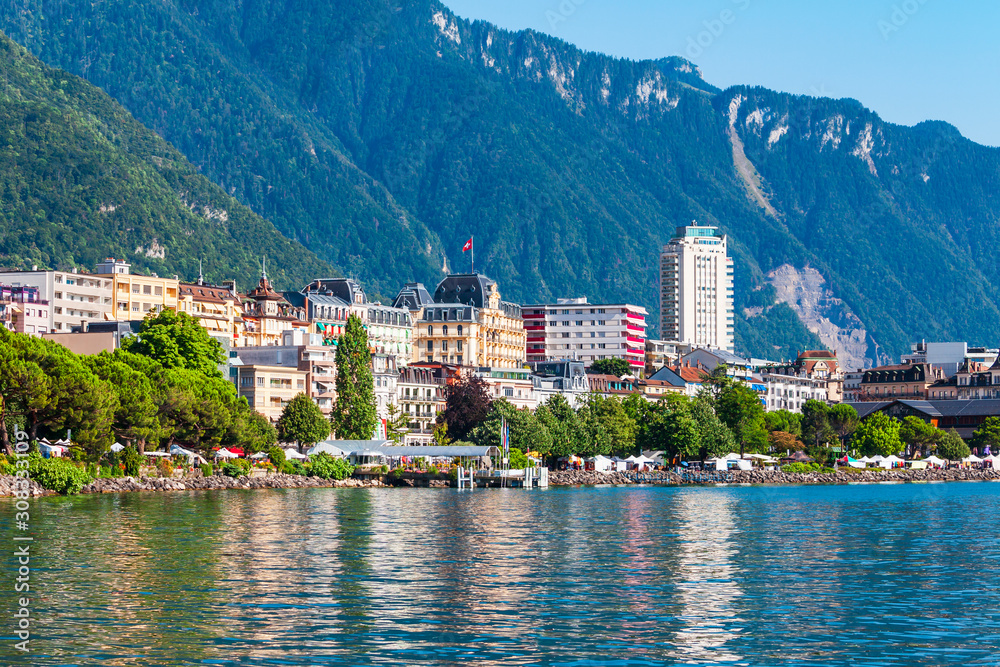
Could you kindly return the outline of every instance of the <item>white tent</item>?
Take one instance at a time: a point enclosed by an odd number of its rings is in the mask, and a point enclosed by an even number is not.
[[[52,444],[43,439],[38,442],[38,448],[40,453],[46,458],[54,456],[60,457],[64,456],[67,450],[67,447],[57,444]]]
[[[116,442],[110,446],[110,451],[118,453],[116,452],[122,451],[125,447],[121,444],[117,442]]]
[[[634,463],[637,461],[637,457],[633,456],[635,455],[631,455],[624,460],[630,463]]]
[[[346,457],[351,453],[327,442],[321,442],[308,450],[306,454],[310,456],[321,453],[327,453],[334,457]]]
[[[740,460],[741,458],[742,457],[738,454],[734,453],[730,453],[726,455],[725,459],[728,460]]]
[[[888,469],[892,468],[894,464],[902,462],[904,460],[899,458],[892,454],[891,456],[883,458],[879,463],[882,468]]]
[[[259,452],[250,456],[249,458],[255,460],[260,460],[266,458],[267,458],[268,454],[264,452]]]
[[[170,455],[180,456],[184,456],[188,458],[189,462],[207,463],[207,461],[201,456],[195,452],[186,449],[176,444],[171,446],[169,451]]]
[[[216,452],[215,455],[216,458],[231,459],[238,458],[238,455],[232,452],[225,448],[222,448]]]
[[[634,461],[637,465],[653,465],[657,462],[654,459],[641,455],[636,457]]]
[[[874,455],[876,456],[869,458],[869,462],[879,463],[883,461],[885,457],[884,457],[880,455]]]
[[[974,455],[970,454],[969,456],[962,459],[962,462],[969,463],[978,463],[984,460]]]
[[[609,458],[601,455],[597,455],[586,460],[594,464],[594,470],[600,472],[606,472],[614,470],[615,462]]]
[[[146,456],[157,458],[162,458],[169,457],[172,455],[168,452],[156,451],[145,451],[142,453]]]
[[[984,463],[985,462],[989,464],[992,469],[1000,469],[1000,456],[992,454],[982,459]]]
[[[288,448],[284,450],[287,459],[304,459],[307,457],[300,453],[294,448]]]
[[[926,458],[925,460],[929,465],[940,466],[944,466],[948,462],[933,455]]]
[[[856,459],[858,462],[866,464],[874,461],[873,460],[873,459],[866,456]]]

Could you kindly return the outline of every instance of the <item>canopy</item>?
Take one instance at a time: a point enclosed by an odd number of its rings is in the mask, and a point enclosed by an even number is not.
[[[657,463],[654,459],[643,456],[645,455],[641,455],[635,458],[634,462],[638,464],[646,464]]]
[[[984,460],[974,455],[969,454],[969,456],[962,459],[963,462],[976,463],[981,462]]]
[[[877,463],[883,461],[885,457],[884,457],[880,455],[876,455],[873,457],[871,457],[870,462],[875,462]]]
[[[727,460],[740,460],[741,458],[742,457],[738,454],[734,453],[730,453],[723,457]]]
[[[232,452],[225,448],[222,448],[215,453],[215,457],[218,458],[229,459],[238,458],[238,455]]]
[[[200,455],[195,452],[186,449],[176,444],[175,444],[170,447],[169,453],[172,455],[188,457],[189,461],[196,461],[200,463],[207,463],[207,461]]]
[[[328,442],[322,442],[307,450],[307,455],[311,456],[316,454],[325,453],[335,457],[346,457],[351,453]]]
[[[874,459],[865,456],[858,459],[857,458],[858,461],[864,463],[868,463],[873,462]]]
[[[262,459],[267,458],[268,454],[264,452],[259,452],[255,454],[254,454],[249,457],[251,459],[258,460]]]
[[[628,462],[633,462],[633,463],[637,461],[637,457],[633,456],[635,455],[631,455],[625,459]]]
[[[157,451],[144,451],[144,455],[152,457],[158,457],[162,458],[171,456],[171,454],[167,452]]]
[[[286,459],[304,459],[307,457],[300,453],[294,448],[288,448],[284,450]]]
[[[116,441],[115,443],[111,445],[110,450],[113,452],[117,452],[122,451],[125,447]]]
[[[932,455],[932,456],[926,458],[925,461],[930,464],[937,465],[943,465],[947,463],[946,461],[937,457]]]

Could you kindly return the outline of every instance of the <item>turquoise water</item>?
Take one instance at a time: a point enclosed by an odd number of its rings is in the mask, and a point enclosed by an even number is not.
[[[949,484],[697,489],[625,488],[522,490],[350,489],[196,492],[41,499],[33,504],[35,626],[30,660],[11,650],[14,562],[4,561],[2,664],[87,665],[394,665],[927,664],[1000,664],[1000,546],[994,518],[1000,516],[1000,483]],[[3,501],[4,539],[11,543],[11,503]]]

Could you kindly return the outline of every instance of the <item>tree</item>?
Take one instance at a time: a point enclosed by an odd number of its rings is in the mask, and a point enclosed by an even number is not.
[[[775,411],[765,412],[765,427],[768,432],[783,431],[797,437],[802,435],[802,414],[798,413],[793,413],[784,409]]]
[[[880,412],[875,412],[861,422],[852,437],[851,446],[866,456],[881,455],[885,457],[899,453],[903,446],[899,436],[900,422]]]
[[[409,431],[409,419],[396,404],[390,402],[387,406],[388,417],[386,423],[386,437],[396,443],[402,442],[405,436]]]
[[[587,446],[579,453],[587,455],[622,453],[631,452],[635,446],[635,421],[629,416],[618,397],[606,398],[598,394],[589,394],[578,411],[587,435]]]
[[[279,441],[283,443],[297,442],[304,446],[310,446],[329,437],[330,431],[330,423],[313,400],[303,393],[299,393],[289,401],[283,410],[277,422],[277,429]]]
[[[619,378],[628,375],[634,375],[634,371],[629,363],[624,359],[620,358],[596,359],[588,369],[588,373],[599,374],[612,375]]]
[[[492,400],[489,395],[487,384],[480,378],[472,376],[465,376],[447,387],[447,392],[445,408],[437,417],[437,424],[447,423],[449,432],[453,438],[460,440],[466,440],[474,428],[488,417],[491,408]]]
[[[348,319],[344,333],[339,339],[335,356],[337,398],[331,413],[331,423],[338,438],[348,440],[370,440],[374,435],[377,416],[371,358],[367,334],[360,318],[353,313]]]
[[[954,428],[942,433],[937,444],[937,452],[940,457],[950,461],[958,461],[970,455],[970,448],[961,437]]]
[[[551,437],[546,426],[539,422],[537,416],[526,409],[519,409],[504,399],[498,399],[492,403],[490,412],[486,419],[473,429],[470,435],[470,440],[477,445],[501,447],[501,423],[506,420],[508,426],[510,447],[519,449],[523,452],[531,451],[548,452],[551,448]]]
[[[914,416],[908,416],[903,419],[899,431],[900,440],[909,447],[911,452],[920,452],[921,456],[938,442],[942,435],[936,427]]]
[[[850,405],[844,403],[840,403],[831,407],[828,414],[828,419],[831,427],[837,435],[840,440],[842,446],[846,443],[847,439],[853,434],[859,423],[859,418],[856,410]]]
[[[561,457],[576,454],[583,450],[586,440],[586,433],[579,415],[573,408],[562,394],[553,394],[536,412],[536,418],[548,429],[552,443],[549,455],[555,457]]]
[[[117,397],[117,405],[111,428],[116,438],[122,440],[127,444],[137,443],[139,453],[143,452],[147,441],[158,441],[160,432],[159,411],[154,396],[154,383],[144,374],[135,370],[123,361],[121,350],[112,355],[106,351],[96,355],[83,358],[95,374],[111,386]]]
[[[636,438],[639,449],[643,450],[662,451],[666,460],[685,459],[699,454],[702,438],[700,426],[693,415],[693,403],[687,396],[676,394],[668,394],[653,404],[648,404],[643,421],[639,426]]]
[[[448,434],[449,428],[447,422],[436,424],[433,433],[433,441],[435,446],[448,446],[454,441]]]
[[[224,350],[218,341],[211,337],[195,318],[186,313],[169,310],[165,310],[159,313],[147,315],[140,326],[138,336],[123,339],[121,347],[125,351],[143,355],[155,360],[165,368],[181,368],[200,372],[207,376],[223,377],[218,367],[226,361]]]
[[[805,402],[802,407],[802,420],[801,424],[803,441],[813,447],[824,447],[837,437],[829,422],[829,406],[824,402],[812,399]]]
[[[802,451],[804,447],[803,443],[794,435],[785,431],[771,431],[768,437],[773,451]]]
[[[691,402],[691,416],[696,425],[699,436],[698,443],[699,458],[703,460],[712,457],[724,456],[733,451],[736,445],[734,434],[719,418],[716,413],[709,394],[701,393]]]
[[[987,417],[973,433],[970,442],[971,446],[977,449],[978,452],[985,453],[988,447],[991,453],[1000,453],[1000,417]]]
[[[740,447],[740,453],[763,451],[767,448],[767,435],[764,426],[764,408],[757,394],[741,383],[732,382],[725,385],[718,393],[715,406],[718,417],[730,430]]]

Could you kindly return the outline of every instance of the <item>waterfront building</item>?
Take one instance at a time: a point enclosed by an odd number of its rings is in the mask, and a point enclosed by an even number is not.
[[[483,380],[488,385],[492,399],[504,399],[519,409],[526,408],[533,411],[537,406],[538,402],[534,389],[534,384],[530,376],[531,370],[524,368],[520,369],[506,368],[479,368],[473,371],[473,375]]]
[[[162,278],[154,274],[148,276],[131,273],[131,265],[123,260],[108,258],[97,265],[96,275],[90,279],[96,289],[97,280],[112,282],[113,300],[113,309],[109,319],[122,321],[129,320],[141,320],[151,313],[158,313],[168,309],[176,310],[178,303],[179,280],[175,278]]]
[[[542,362],[529,362],[528,366],[536,400],[538,405],[546,403],[550,397],[556,394],[562,395],[573,409],[579,407],[589,390],[589,385],[585,369],[584,362],[573,360],[559,360]]]
[[[728,239],[715,227],[692,224],[677,228],[675,237],[662,249],[660,257],[660,331],[664,339],[702,347],[717,348],[734,353],[733,261],[728,255]]]
[[[667,379],[640,379],[636,381],[636,385],[646,400],[653,402],[657,401],[670,394],[677,394],[686,395],[686,383],[678,376],[675,373],[675,378]]]
[[[948,398],[948,389],[954,388],[954,398],[961,400],[988,399],[1000,399],[1000,357],[989,367],[982,363],[966,360],[949,383],[939,382],[932,385],[928,391],[930,398]]]
[[[664,367],[660,369],[649,378],[650,380],[666,381],[679,386],[683,384],[685,395],[694,398],[703,386],[704,382],[710,374],[709,370],[699,367],[682,364],[672,367]]]
[[[285,297],[274,291],[264,269],[257,287],[243,298],[243,339],[241,347],[280,345],[285,332],[299,329],[306,332],[309,325],[304,308],[293,305]]]
[[[970,439],[974,431],[989,417],[1000,417],[1000,400],[982,399],[962,400],[931,400],[898,399],[882,401],[866,401],[849,403],[858,413],[860,419],[864,419],[877,411],[902,421],[906,416],[914,416],[942,430],[949,430],[954,428],[963,439]],[[984,455],[980,450],[979,455]]]
[[[399,373],[396,362],[397,357],[393,354],[372,353],[373,388],[378,418],[383,421],[389,419],[389,404],[398,404],[396,398]]]
[[[299,393],[306,393],[309,373],[291,366],[245,363],[237,367],[237,388],[241,396],[245,397],[252,408],[269,419],[272,423],[276,423],[287,403]],[[240,349],[241,357],[247,350]]]
[[[760,371],[761,379],[767,388],[765,406],[768,411],[785,409],[794,412],[800,412],[803,404],[808,400],[819,400],[829,403],[838,403],[842,398],[843,375],[840,370],[836,353],[825,350],[808,350],[799,353],[794,362],[766,367]]]
[[[404,445],[430,445],[433,441],[433,434],[438,414],[444,410],[447,396],[447,381],[458,374],[458,368],[435,364],[411,364],[400,369],[396,384],[396,404],[400,407],[401,413],[408,418],[408,431],[404,438]]]
[[[927,399],[929,387],[945,377],[941,369],[929,363],[918,363],[882,366],[864,371],[856,401],[881,401],[897,399]]]
[[[46,332],[61,332],[68,333],[88,322],[115,319],[113,315],[113,282],[111,278],[69,271],[41,270],[33,269],[29,271],[18,271],[0,272],[0,282],[15,287],[37,287],[39,302],[46,302],[47,320],[44,324],[34,323],[36,327],[44,326]]]
[[[861,391],[861,385],[864,375],[863,370],[845,372],[843,376],[843,393],[842,402],[858,402]]]
[[[587,298],[557,299],[556,304],[539,304],[522,306],[526,339],[526,353],[528,362],[541,362],[559,359],[574,359],[582,361],[588,367],[598,359],[622,358],[628,362],[637,376],[642,374],[645,366],[647,311],[640,306],[629,304],[589,304]]]
[[[230,346],[238,346],[243,338],[243,303],[236,290],[235,281],[223,286],[205,284],[202,277],[195,283],[178,283],[177,311],[185,313],[195,318],[202,327],[214,338],[224,341]]]
[[[441,281],[434,292],[432,304],[424,301],[425,290],[408,285],[396,297],[394,306],[409,309],[416,305],[413,338],[413,360],[448,364],[505,369],[523,368],[526,356],[524,322],[520,306],[502,300],[496,283],[482,274],[451,274]]]
[[[15,286],[0,284],[0,324],[11,331],[35,336],[39,336],[49,332],[51,308],[49,302],[40,297],[40,289],[33,285],[25,285]]]
[[[928,363],[942,370],[946,378],[952,378],[969,362],[981,364],[988,368],[998,359],[998,350],[984,347],[971,347],[965,342],[931,342],[922,341],[911,344],[911,352],[902,356],[901,364],[911,364]]]
[[[297,393],[306,393],[317,405],[326,416],[330,414],[336,394],[335,348],[323,344],[323,336],[316,334],[307,334],[301,330],[290,330],[283,333],[281,345],[247,346],[235,350],[234,361],[232,365],[232,376],[242,394],[245,387],[240,384],[242,375],[239,366],[252,366],[264,368],[281,368],[298,371],[304,373],[304,383],[300,388],[296,380]],[[271,400],[268,394],[264,402]]]
[[[375,354],[381,354],[393,356],[397,365],[405,365],[412,357],[413,316],[408,308],[370,302],[364,290],[358,281],[345,279],[316,279],[301,290],[309,313],[309,320],[319,332],[334,340],[342,334],[348,314],[355,314],[361,319],[367,332],[371,351]]]
[[[753,358],[745,358],[726,350],[702,348],[696,348],[681,356],[678,361],[679,366],[687,366],[704,369],[709,375],[719,366],[725,366],[727,375],[748,384],[754,375],[766,367],[777,366],[776,362]]]

